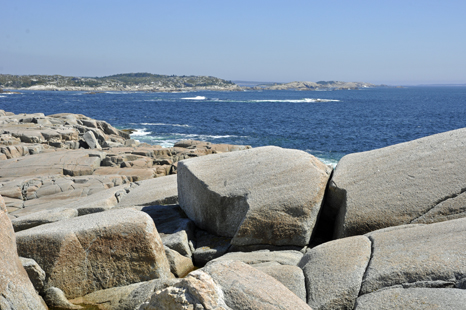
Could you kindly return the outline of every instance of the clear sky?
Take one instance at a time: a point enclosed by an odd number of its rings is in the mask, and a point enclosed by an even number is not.
[[[74,1],[64,0],[0,0],[0,74],[54,74],[80,76],[103,76],[120,73],[139,72],[182,75],[210,75],[230,80],[275,81],[279,82],[333,80],[394,84],[443,83],[466,83],[466,0],[389,0],[334,0],[307,1],[241,0],[232,1],[210,0],[133,0],[129,1],[85,0]]]

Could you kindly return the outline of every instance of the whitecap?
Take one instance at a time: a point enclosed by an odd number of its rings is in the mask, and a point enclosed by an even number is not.
[[[147,129],[145,128],[141,129],[135,129],[137,130],[129,135],[132,136],[146,136],[151,134],[151,132],[145,131]]]
[[[180,99],[187,100],[206,100],[206,97],[204,96],[197,96],[193,97],[186,97]]]

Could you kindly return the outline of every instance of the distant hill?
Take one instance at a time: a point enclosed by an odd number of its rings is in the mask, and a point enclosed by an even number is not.
[[[0,88],[26,89],[49,90],[124,90],[128,91],[147,90],[159,91],[191,88],[202,89],[234,89],[238,87],[233,82],[210,76],[190,76],[160,75],[148,73],[127,73],[101,77],[78,77],[55,75],[16,75],[0,74]]]

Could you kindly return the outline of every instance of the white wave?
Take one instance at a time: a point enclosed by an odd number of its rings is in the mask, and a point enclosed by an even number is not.
[[[141,129],[135,129],[137,130],[129,135],[132,136],[146,136],[151,134],[151,132],[145,131],[147,129],[145,128]]]
[[[0,98],[6,98],[8,96],[0,95]]]
[[[141,125],[146,126],[165,126],[182,127],[191,127],[190,125],[182,124],[176,124],[160,123],[141,123]]]
[[[188,97],[182,98],[180,99],[189,100],[206,100],[206,97],[204,96],[197,96],[193,97]]]

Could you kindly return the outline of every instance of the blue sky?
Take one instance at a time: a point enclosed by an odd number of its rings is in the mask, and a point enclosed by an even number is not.
[[[126,1],[86,0],[74,1],[0,0],[0,74],[54,74],[84,76],[102,76],[120,73],[137,72],[183,75],[209,75],[232,80],[265,81],[307,81],[334,80],[394,84],[447,83],[466,83],[466,1],[454,0],[354,1],[294,1],[253,0],[247,1],[190,0],[182,1]]]

